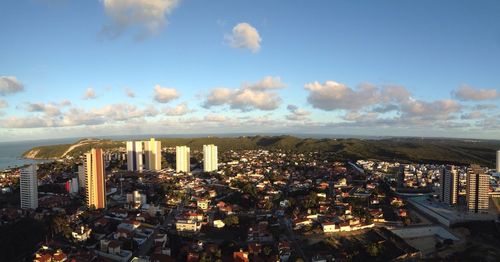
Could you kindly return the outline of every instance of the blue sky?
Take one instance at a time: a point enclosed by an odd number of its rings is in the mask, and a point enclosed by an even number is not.
[[[496,1],[260,1],[126,0],[78,1],[64,0],[1,1],[0,33],[0,141],[10,140],[105,135],[260,132],[417,136],[435,136],[500,138],[499,98],[500,77],[500,3]]]

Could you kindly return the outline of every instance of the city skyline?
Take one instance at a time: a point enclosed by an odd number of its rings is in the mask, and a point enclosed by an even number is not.
[[[498,138],[500,125],[498,104],[500,83],[497,70],[500,66],[499,16],[500,4],[494,1],[484,1],[479,5],[462,1],[396,3],[385,1],[363,5],[342,1],[297,2],[284,4],[261,1],[241,2],[222,1],[208,6],[189,1],[162,0],[148,1],[54,1],[8,1],[0,4],[2,9],[11,11],[0,18],[0,27],[7,37],[0,44],[0,141],[9,141],[26,135],[33,139],[104,135],[209,133],[216,134],[251,132],[256,133],[285,133],[414,136]],[[130,12],[135,15],[133,19],[125,15]]]

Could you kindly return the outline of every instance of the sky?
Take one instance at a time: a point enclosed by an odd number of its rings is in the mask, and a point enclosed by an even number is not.
[[[500,139],[500,1],[340,1],[324,0],[310,1],[222,0],[216,1],[168,0],[4,0],[0,5],[0,141],[99,136],[157,134],[171,135],[189,134],[267,133],[392,136],[454,137]]]

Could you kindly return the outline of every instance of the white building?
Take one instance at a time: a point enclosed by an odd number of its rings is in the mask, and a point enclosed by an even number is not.
[[[148,141],[127,141],[126,145],[127,155],[127,171],[136,171],[141,172],[145,169],[152,171],[156,171],[161,170],[161,141],[156,141],[153,137]]]
[[[446,203],[451,206],[452,205],[457,205],[459,191],[458,172],[454,166],[446,166],[443,171],[440,178],[440,201]]]
[[[190,172],[190,148],[186,146],[176,146],[176,172]]]
[[[217,171],[218,169],[218,157],[217,146],[216,146],[212,144],[210,145],[204,145],[203,148],[203,153],[204,171],[206,172],[210,172]]]
[[[499,173],[500,173],[500,150],[498,150],[496,156],[497,156],[496,161],[496,172]]]
[[[136,190],[132,192],[134,193],[130,193],[126,195],[127,201],[127,203],[129,203],[133,204],[135,208],[136,208],[147,203],[147,198],[145,194],[142,194],[138,191]]]
[[[127,157],[127,170],[130,171],[135,171],[142,172],[144,168],[144,161],[145,163],[143,145],[142,141],[127,141],[126,145]]]
[[[66,188],[68,192],[68,193],[73,194],[78,194],[79,189],[78,178],[75,177],[67,181]]]
[[[156,142],[154,138],[152,138],[148,141],[144,142],[145,146],[146,156],[146,162],[145,164],[147,169],[151,171],[157,171],[161,170],[161,141],[157,141]]]
[[[81,188],[85,188],[86,184],[86,170],[85,172],[86,165],[79,165],[78,168],[78,183]]]
[[[21,207],[23,209],[36,209],[38,206],[38,184],[36,166],[37,165],[33,164],[28,167],[21,170],[20,175]]]
[[[176,230],[180,232],[196,232],[200,230],[201,228],[201,223],[196,222],[198,221],[184,220],[177,220],[176,225]]]
[[[472,165],[469,169],[467,176],[466,188],[466,192],[467,206],[469,212],[478,213],[487,213],[489,206],[489,198],[488,194],[489,186],[489,176],[480,167],[476,165]]]

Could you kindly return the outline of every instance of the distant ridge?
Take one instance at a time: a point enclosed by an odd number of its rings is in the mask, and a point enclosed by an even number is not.
[[[303,138],[287,135],[279,136],[254,136],[220,137],[182,138],[156,138],[162,142],[162,147],[173,147],[177,145],[186,145],[196,150],[200,150],[204,144],[216,144],[221,152],[232,150],[249,150],[256,149],[279,150],[302,152],[315,151],[332,152],[339,160],[374,159],[392,161],[441,164],[445,163],[456,164],[468,164],[475,163],[490,167],[495,165],[495,153],[500,147],[500,141],[492,140],[461,139],[419,138],[388,138],[375,140],[371,139],[340,139],[324,138],[320,139],[310,138]],[[23,154],[25,158],[40,159],[55,159],[67,156],[72,157],[77,157],[94,147],[98,147],[108,150],[115,150],[126,146],[123,140],[96,139],[82,139],[73,144],[66,144],[34,147]]]

